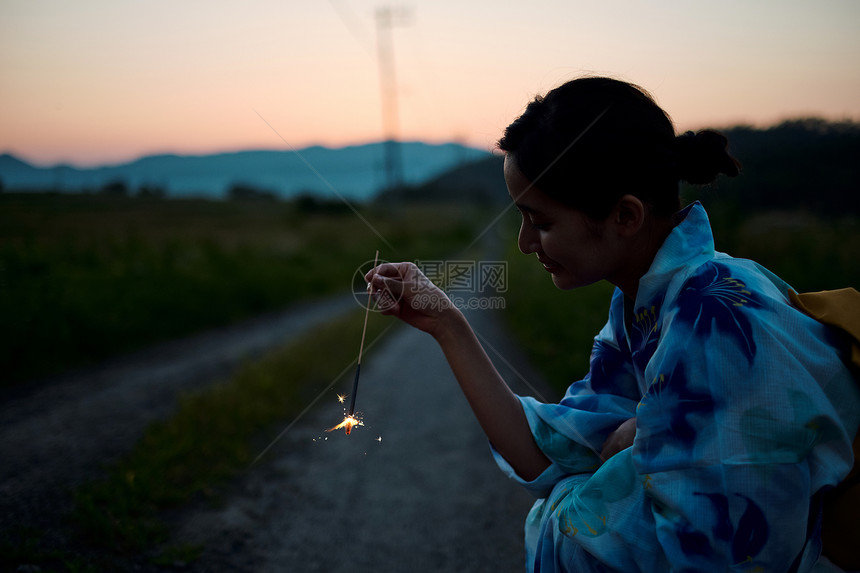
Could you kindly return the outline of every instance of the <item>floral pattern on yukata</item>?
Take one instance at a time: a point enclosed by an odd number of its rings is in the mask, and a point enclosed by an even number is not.
[[[710,393],[697,390],[689,384],[683,362],[677,362],[672,371],[665,374],[659,374],[640,403],[661,413],[656,424],[649,424],[649,438],[647,451],[643,452],[643,458],[658,458],[665,447],[671,445],[683,451],[692,447],[699,435],[695,427],[703,423],[691,423],[692,418],[706,416],[710,423],[715,406],[715,399]]]
[[[750,364],[753,360],[756,352],[756,345],[750,320],[746,313],[747,309],[757,309],[762,307],[758,295],[748,290],[744,282],[732,276],[732,272],[725,264],[713,262],[706,265],[685,283],[677,299],[678,313],[674,319],[692,325],[694,334],[706,341],[712,335],[732,338],[737,344]]]
[[[663,300],[662,296],[635,311],[632,323],[632,328],[630,336],[630,343],[632,351],[632,360],[635,367],[640,370],[644,370],[656,349],[660,338],[660,310]]]

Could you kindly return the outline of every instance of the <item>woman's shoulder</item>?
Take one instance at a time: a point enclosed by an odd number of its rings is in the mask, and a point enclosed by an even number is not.
[[[733,257],[724,253],[717,252],[714,257],[695,266],[689,267],[678,273],[668,288],[666,298],[675,300],[679,306],[686,304],[698,305],[707,302],[729,305],[737,309],[765,309],[774,310],[784,306],[790,306],[789,301],[790,286],[773,272],[752,260]]]
[[[759,348],[768,348],[770,354],[775,348],[783,351],[789,349],[797,356],[810,354],[810,362],[823,360],[823,355],[844,352],[844,345],[831,329],[797,308],[790,300],[791,287],[772,272],[754,261],[720,255],[692,269],[677,281],[672,296],[668,296],[663,319],[671,323],[676,336],[710,340],[713,335],[718,335],[721,340],[733,340],[743,352],[751,365]]]

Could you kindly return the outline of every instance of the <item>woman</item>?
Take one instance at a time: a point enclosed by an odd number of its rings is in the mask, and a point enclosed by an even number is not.
[[[707,183],[719,174],[737,175],[739,164],[726,152],[726,139],[712,130],[676,137],[670,119],[641,88],[609,78],[581,78],[567,83],[532,101],[498,143],[505,153],[504,174],[512,200],[523,216],[518,245],[524,254],[534,253],[559,289],[571,289],[605,279],[615,285],[608,322],[595,339],[588,375],[571,385],[559,405],[514,396],[497,373],[463,315],[412,263],[384,264],[368,272],[371,291],[388,305],[385,312],[431,334],[441,347],[491,445],[499,467],[538,498],[526,521],[526,546],[528,571],[839,571],[821,553],[820,518],[823,493],[843,480],[853,464],[851,444],[860,423],[860,394],[844,361],[846,346],[832,331],[789,305],[789,286],[757,264],[715,252],[706,213],[698,202],[680,211],[679,182]],[[437,304],[418,305],[430,293]]]

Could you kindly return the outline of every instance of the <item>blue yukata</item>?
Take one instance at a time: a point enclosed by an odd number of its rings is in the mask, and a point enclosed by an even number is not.
[[[532,482],[521,479],[498,451],[492,450],[499,467],[538,498],[528,516],[525,530],[528,572],[722,572],[840,571],[820,556],[821,493],[842,481],[853,465],[852,443],[860,423],[860,389],[843,361],[847,346],[831,330],[788,305],[788,285],[756,263],[716,252],[705,209],[697,202],[682,212],[684,220],[673,229],[641,281],[633,304],[617,288],[613,296],[608,322],[595,339],[588,375],[570,386],[559,404],[546,404],[529,397],[520,398],[535,441],[552,464]],[[609,434],[631,417],[638,419],[634,444],[602,463],[598,455]]]

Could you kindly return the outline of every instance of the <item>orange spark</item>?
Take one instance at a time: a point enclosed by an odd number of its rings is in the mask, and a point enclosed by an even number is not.
[[[337,398],[340,403],[342,404],[344,403],[347,396],[348,395],[341,394],[337,394]]]
[[[359,419],[352,416],[347,415],[341,423],[325,431],[330,432],[342,428],[344,428],[346,435],[349,435],[355,426],[364,426],[363,422]]]

